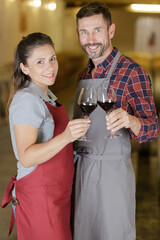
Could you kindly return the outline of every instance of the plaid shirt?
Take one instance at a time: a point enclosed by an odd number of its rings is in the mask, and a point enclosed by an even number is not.
[[[121,108],[125,110],[130,114],[133,115],[139,119],[141,123],[141,128],[138,136],[135,136],[133,132],[129,128],[130,136],[140,143],[149,141],[153,141],[158,135],[158,118],[157,116],[153,98],[152,93],[151,81],[149,76],[145,70],[137,63],[131,59],[125,56],[121,55],[120,60],[119,58],[118,63],[113,72],[110,80],[110,84],[112,84],[116,92],[117,97],[117,101],[116,108]],[[79,74],[78,81],[82,79],[101,78],[106,78],[118,49],[114,48],[110,55],[101,63],[97,65],[97,67],[93,77],[92,78],[91,71],[94,67],[92,60],[90,59],[88,63],[88,67],[86,68]]]

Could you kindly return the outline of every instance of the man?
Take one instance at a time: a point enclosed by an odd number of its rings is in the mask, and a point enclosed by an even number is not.
[[[77,30],[80,42],[84,51],[86,52],[89,58],[88,66],[79,74],[76,98],[76,102],[81,88],[86,87],[99,88],[104,82],[108,82],[108,86],[112,84],[115,91],[116,91],[117,101],[115,109],[107,117],[104,110],[98,105],[90,116],[91,124],[86,136],[93,142],[78,142],[76,148],[76,160],[77,162],[75,192],[74,240],[135,240],[136,236],[135,225],[135,178],[130,155],[131,153],[130,139],[133,138],[140,143],[145,142],[152,141],[158,136],[158,121],[152,94],[150,78],[144,69],[138,64],[131,59],[121,54],[118,49],[112,47],[111,40],[114,36],[116,24],[112,23],[110,11],[104,3],[98,2],[92,2],[82,7],[77,14]],[[122,136],[112,139],[103,139],[107,132],[118,132]],[[74,119],[81,115],[79,108],[75,103]]]

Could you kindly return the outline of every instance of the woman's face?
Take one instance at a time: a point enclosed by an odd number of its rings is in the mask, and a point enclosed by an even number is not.
[[[44,44],[46,45],[39,46],[34,48],[30,54],[30,55],[27,60],[27,65],[23,65],[22,62],[20,65],[22,72],[30,77],[31,81],[33,82],[38,86],[46,93],[47,93],[48,87],[49,86],[54,84],[57,75],[58,69],[58,63],[56,57],[54,48],[50,45],[48,44]]]

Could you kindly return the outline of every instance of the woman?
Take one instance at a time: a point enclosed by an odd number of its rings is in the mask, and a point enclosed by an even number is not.
[[[54,94],[47,88],[55,82],[58,69],[58,63],[56,57],[53,43],[49,36],[41,33],[33,33],[22,39],[18,45],[15,55],[12,88],[10,98],[9,117],[11,137],[14,152],[17,160],[17,176],[13,176],[8,186],[1,207],[5,207],[12,198],[12,203],[15,213],[18,239],[23,240],[45,240],[71,240],[70,223],[70,200],[74,170],[72,142],[81,136],[84,135],[89,127],[89,120],[78,119],[69,121],[63,106],[57,102]],[[14,221],[13,210],[11,220],[9,235],[12,230]]]

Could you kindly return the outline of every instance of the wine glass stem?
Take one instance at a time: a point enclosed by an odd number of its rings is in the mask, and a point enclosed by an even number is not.
[[[86,115],[84,115],[84,119],[87,119],[89,117]]]

